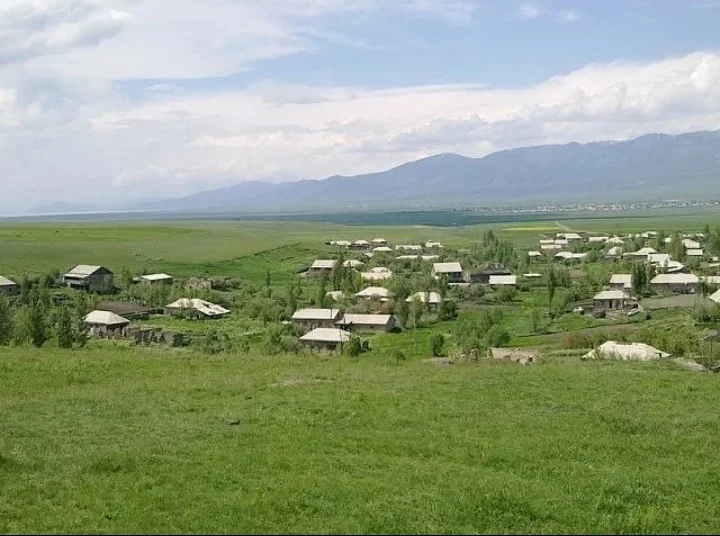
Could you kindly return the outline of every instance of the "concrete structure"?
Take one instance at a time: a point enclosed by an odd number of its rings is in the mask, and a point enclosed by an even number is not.
[[[420,245],[397,245],[395,250],[402,251],[422,251],[422,246]]]
[[[687,294],[696,293],[699,286],[699,277],[693,274],[675,273],[666,273],[655,276],[650,282],[652,290],[657,293],[666,293]]]
[[[338,260],[318,259],[320,260],[315,260],[308,270],[306,275],[313,276],[329,276]]]
[[[392,271],[385,267],[375,267],[366,272],[362,272],[361,276],[363,280],[372,281],[383,281],[388,279],[392,277],[393,273]]]
[[[295,311],[291,319],[293,323],[302,327],[305,329],[310,330],[317,328],[334,328],[336,324],[342,317],[342,311],[338,309],[316,308],[307,308]]]
[[[333,240],[328,243],[333,246],[337,246],[343,248],[348,248],[351,246],[351,242],[346,240]]]
[[[152,274],[142,275],[138,278],[141,284],[149,285],[153,285],[172,284],[174,280],[172,276],[162,273],[157,274]]]
[[[343,262],[343,266],[347,268],[359,268],[359,267],[364,265],[364,263],[358,260],[352,259],[350,259]]]
[[[396,327],[396,320],[392,315],[386,314],[345,314],[337,323],[338,326],[348,331],[388,332]]]
[[[363,250],[367,249],[370,245],[370,244],[367,240],[361,239],[357,240],[352,243],[351,248],[357,250]]]
[[[610,279],[609,285],[611,290],[629,291],[632,290],[633,285],[632,280],[632,274],[613,274]]]
[[[622,311],[631,303],[631,299],[628,293],[622,290],[606,290],[595,295],[593,299],[594,307],[594,312],[603,312]]]
[[[533,251],[528,251],[527,255],[531,260],[536,259],[542,258],[543,256],[542,252],[535,250],[531,250]]]
[[[591,236],[588,238],[588,242],[592,244],[605,243],[610,239],[608,236]]]
[[[86,315],[83,319],[84,323],[88,325],[90,334],[93,335],[99,335],[109,333],[120,333],[125,334],[127,328],[130,324],[130,320],[109,311],[95,310]]]
[[[687,257],[701,258],[705,255],[702,249],[687,249],[685,253],[686,253]]]
[[[93,292],[110,292],[114,290],[113,272],[106,268],[101,266],[89,265],[77,265],[63,276],[63,282],[68,288]]]
[[[7,295],[15,295],[18,291],[19,287],[16,283],[9,279],[2,276],[0,276],[0,291],[5,293]]]
[[[352,338],[352,334],[344,330],[337,328],[317,328],[304,335],[299,340],[304,344],[312,348],[333,350],[337,348],[342,348],[342,345],[346,343]]]
[[[387,246],[380,246],[373,248],[372,253],[391,253],[393,252],[392,248],[391,248]]]
[[[493,287],[513,286],[517,285],[517,275],[490,275],[489,279],[488,284]]]
[[[577,262],[581,261],[587,257],[587,253],[574,253],[566,251],[561,251],[554,255],[555,260],[567,262]]]
[[[462,266],[457,262],[445,262],[441,263],[433,263],[432,275],[437,278],[445,276],[449,283],[459,283],[464,281],[464,276]]]
[[[219,305],[200,299],[195,298],[191,299],[186,298],[182,298],[170,304],[165,307],[165,314],[178,315],[184,315],[193,316],[197,318],[220,318],[230,313],[229,310]]]
[[[387,244],[387,240],[383,238],[375,238],[371,240],[372,244],[378,246],[386,245]]]
[[[418,300],[422,303],[427,305],[428,309],[433,310],[437,310],[443,300],[439,292],[432,291],[428,292],[417,292],[404,300],[408,303],[412,303],[414,300]]]
[[[644,343],[621,343],[613,341],[607,341],[584,356],[585,358],[594,359],[602,358],[605,359],[616,359],[628,361],[650,361],[670,357],[670,354],[664,352]]]
[[[387,289],[383,287],[369,287],[355,294],[355,297],[363,299],[377,300],[382,301],[387,301],[393,296],[392,292]]]
[[[341,291],[328,291],[325,295],[334,301],[341,301],[344,297],[344,293]]]

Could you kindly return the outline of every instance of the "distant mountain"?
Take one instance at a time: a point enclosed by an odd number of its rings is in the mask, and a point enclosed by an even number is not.
[[[101,203],[103,204],[93,203],[71,203],[62,201],[34,207],[28,212],[31,214],[43,215],[62,214],[78,214],[96,212],[116,212],[134,210],[138,203],[147,204],[162,203],[157,199],[136,199],[132,201]]]
[[[469,158],[454,154],[442,154],[403,164],[386,171],[349,177],[335,176],[325,179],[276,184],[255,181],[175,199],[137,205],[137,209],[158,209],[174,211],[206,211],[225,210],[262,211],[347,209],[433,208],[475,204],[488,206],[493,204],[644,201],[668,199],[700,199],[709,195],[717,195],[717,186],[720,182],[720,131],[704,131],[677,135],[653,134],[626,141],[609,141],[584,144],[575,143],[529,147],[500,151],[481,158]]]

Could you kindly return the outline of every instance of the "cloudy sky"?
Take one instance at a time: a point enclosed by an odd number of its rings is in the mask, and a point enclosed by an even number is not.
[[[535,144],[629,138],[646,133],[720,129],[720,0],[356,0],[0,0],[0,214],[16,213],[52,201],[88,202],[179,195],[248,180],[282,181],[375,171],[435,153],[454,152],[477,157],[499,149]]]

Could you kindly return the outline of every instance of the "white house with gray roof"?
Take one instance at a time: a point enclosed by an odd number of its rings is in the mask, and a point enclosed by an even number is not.
[[[103,266],[93,265],[75,265],[70,271],[63,275],[63,282],[68,288],[93,292],[109,292],[114,289],[113,272]]]

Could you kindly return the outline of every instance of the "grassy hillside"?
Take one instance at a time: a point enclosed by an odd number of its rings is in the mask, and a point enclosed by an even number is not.
[[[352,360],[285,357],[226,356],[216,359],[180,351],[138,349],[106,345],[79,352],[4,350],[0,366],[0,497],[0,532],[112,532],[475,533],[496,532],[593,533],[714,532],[720,515],[717,451],[720,447],[716,398],[720,378],[679,371],[670,364],[589,363],[553,361],[534,367],[497,364],[439,366],[416,360],[398,365],[384,358]]]

